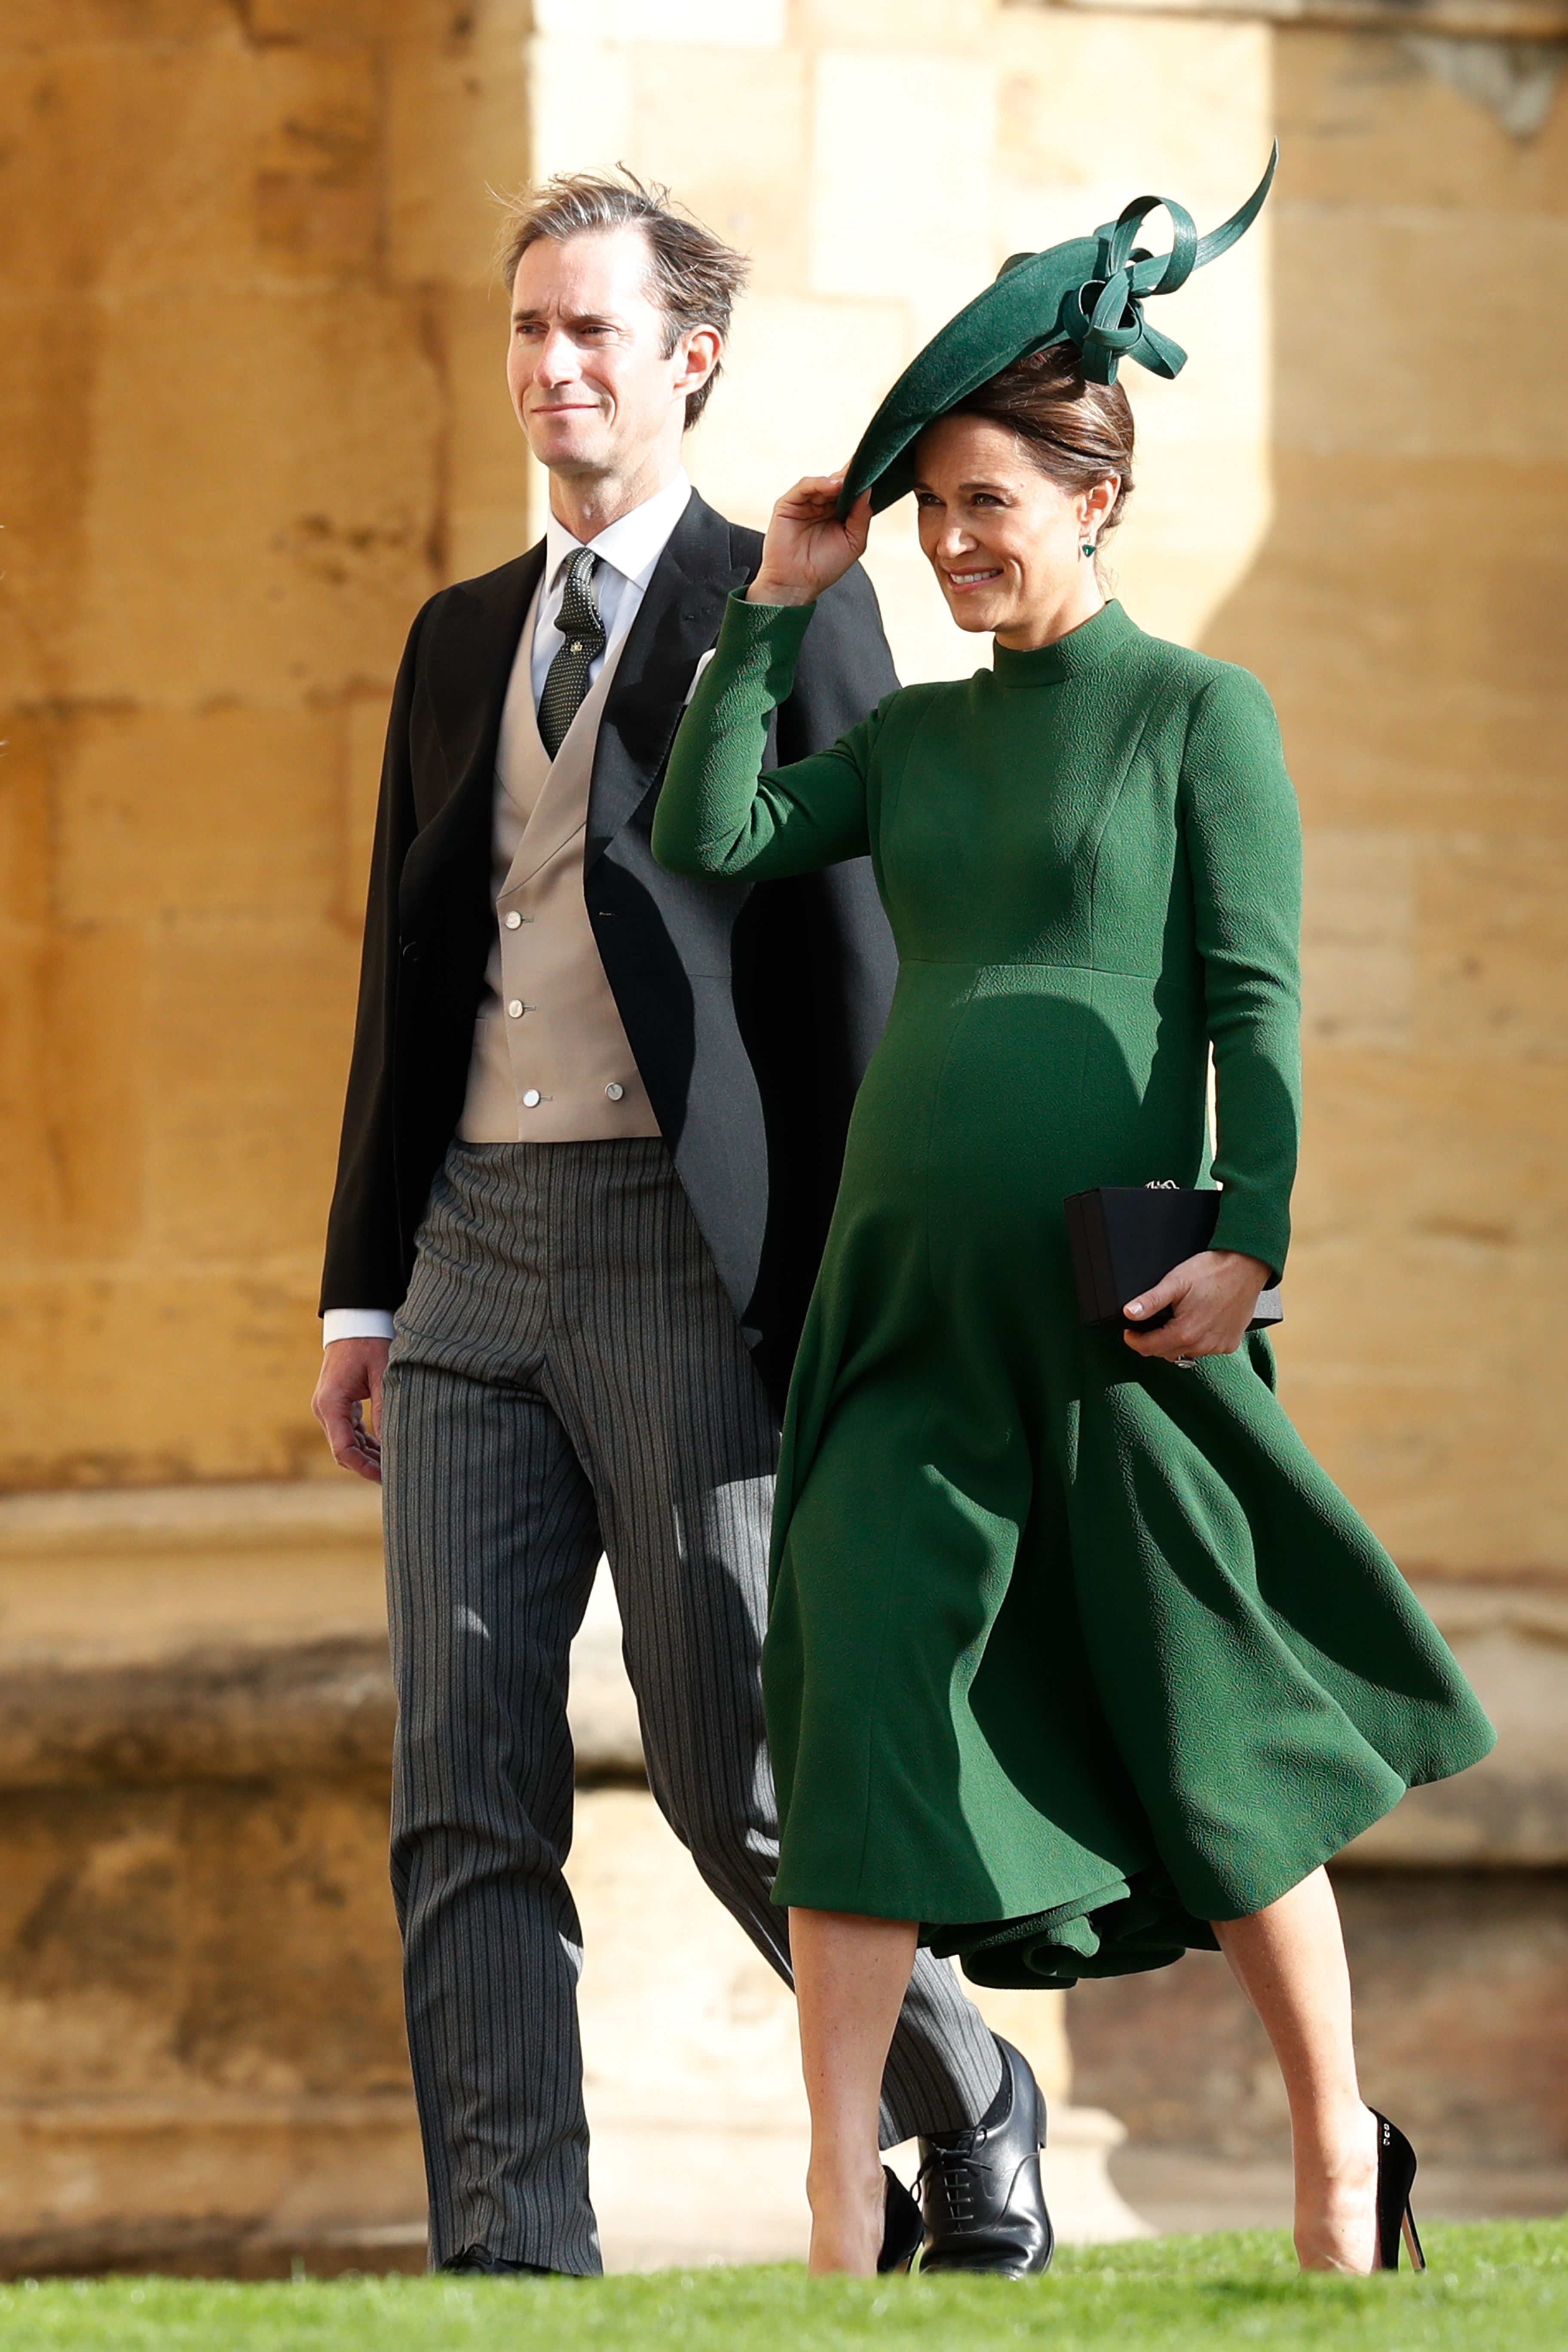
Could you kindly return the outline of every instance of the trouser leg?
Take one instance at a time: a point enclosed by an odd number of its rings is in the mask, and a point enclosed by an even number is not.
[[[562,1870],[571,1837],[574,1769],[565,1708],[569,1646],[584,1610],[601,1543],[590,1490],[553,1411],[526,1391],[395,1356],[387,1376],[385,1414],[386,1536],[394,1663],[399,1705],[394,1784],[393,1883],[405,1944],[407,2031],[429,2182],[432,2263],[479,2243],[500,2257],[590,2276],[602,2267],[589,2191],[576,2004],[582,1932]]]
[[[788,1981],[787,1916],[769,1897],[777,1855],[775,1801],[764,1739],[759,1664],[767,1603],[767,1565],[777,1424],[684,1195],[661,1152],[621,1169],[619,1182],[595,1184],[604,1162],[561,1163],[556,1229],[585,1228],[574,1259],[595,1271],[577,1286],[551,1368],[552,1391],[593,1486],[625,1628],[626,1664],[637,1701],[651,1790],[704,1878],[773,1968]],[[1002,2081],[997,2045],[947,1963],[920,1953],[883,2078],[882,2145],[972,2124],[988,2108]]]

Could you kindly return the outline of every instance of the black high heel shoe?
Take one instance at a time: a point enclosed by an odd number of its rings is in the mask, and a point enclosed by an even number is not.
[[[1405,2136],[1376,2110],[1373,2111],[1378,2127],[1376,2195],[1377,2236],[1380,2268],[1395,2271],[1398,2267],[1402,2235],[1414,2270],[1420,2272],[1426,2267],[1410,2202],[1410,2194],[1417,2168],[1417,2157]]]
[[[921,2207],[891,2169],[883,2167],[886,2191],[884,2237],[877,2266],[879,2274],[908,2271],[924,2239],[924,2224]]]

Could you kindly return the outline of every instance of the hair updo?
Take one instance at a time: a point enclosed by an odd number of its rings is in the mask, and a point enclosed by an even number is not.
[[[1118,495],[1100,529],[1100,537],[1118,524],[1133,487],[1134,419],[1122,386],[1091,382],[1085,377],[1076,344],[1058,342],[1017,360],[958,403],[947,415],[978,416],[1014,431],[1025,444],[1033,464],[1069,494],[1086,491],[1112,475],[1119,477]]]

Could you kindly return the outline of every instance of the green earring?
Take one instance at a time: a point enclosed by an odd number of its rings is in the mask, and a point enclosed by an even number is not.
[[[1095,547],[1093,542],[1083,542],[1081,546],[1081,555],[1086,558],[1092,558],[1095,553]]]

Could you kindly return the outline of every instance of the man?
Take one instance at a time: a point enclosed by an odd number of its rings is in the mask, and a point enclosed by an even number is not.
[[[570,1842],[574,1765],[564,1706],[568,1655],[602,1548],[609,1555],[654,1794],[705,1878],[782,1976],[789,1974],[784,1915],[769,1903],[774,1826],[757,1677],[778,1410],[831,1207],[852,1097],[888,1005],[893,955],[867,865],[752,890],[677,879],[652,860],[647,835],[666,753],[729,593],[749,582],[762,541],[708,509],[681,471],[681,440],[712,392],[742,260],[632,179],[558,180],[515,208],[505,267],[513,290],[509,384],[523,433],[552,479],[544,546],[433,598],[416,620],[395,693],[374,856],[361,996],[323,1290],[326,1353],[315,1406],[340,1464],[384,1483],[394,1664],[399,1697],[393,1866],[437,2267],[596,2273],[575,2009],[581,1932],[562,1870]],[[1048,2248],[1031,2098],[947,1968],[922,1958],[885,2077],[884,2142],[924,2137],[928,2255],[953,2266],[1041,2268]],[[775,740],[783,760],[830,742],[896,684],[870,585],[857,570],[820,605]]]

